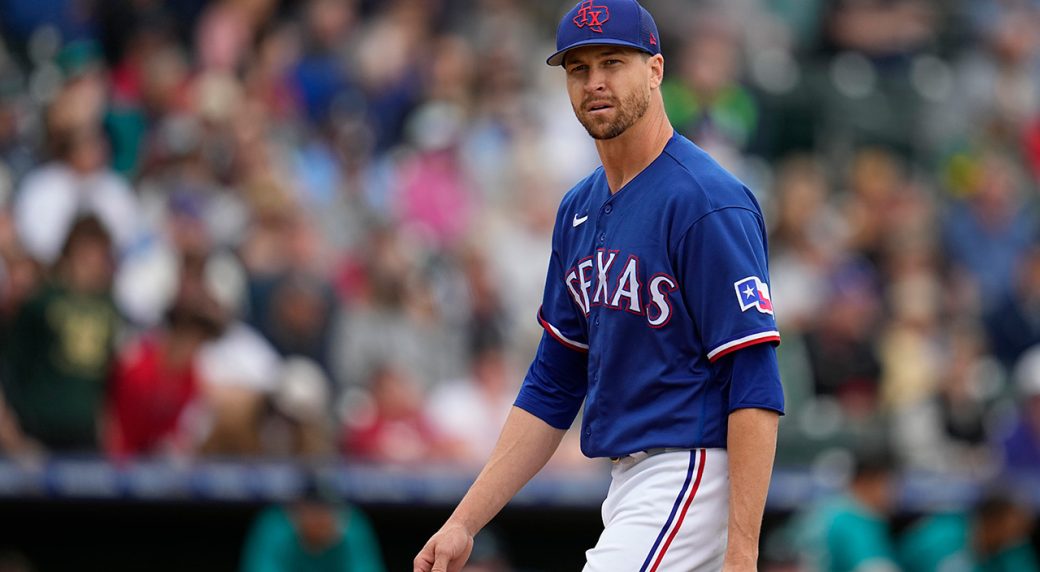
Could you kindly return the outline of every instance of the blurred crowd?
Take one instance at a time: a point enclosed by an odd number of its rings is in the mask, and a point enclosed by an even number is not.
[[[377,462],[480,462],[490,450],[541,332],[535,319],[548,258],[554,211],[565,190],[597,163],[593,146],[572,116],[558,70],[544,66],[562,4],[511,0],[107,0],[0,0],[0,389],[0,446],[7,455],[100,452],[118,461],[145,455],[338,457]],[[659,20],[667,65],[663,94],[674,126],[743,178],[759,197],[770,224],[772,289],[783,338],[780,354],[788,405],[779,451],[779,464],[810,465],[866,444],[886,446],[904,467],[985,475],[1040,469],[1040,242],[1036,205],[1040,168],[1040,3],[1029,0],[646,1]],[[569,441],[559,463],[586,468]]]
[[[549,255],[555,209],[565,190],[597,164],[594,147],[572,116],[559,70],[544,65],[563,4],[557,1],[481,0],[0,0],[0,450],[4,455],[103,454],[118,462],[143,456],[277,457],[480,464],[490,450],[542,332],[535,319]],[[783,339],[779,352],[788,406],[778,454],[779,465],[846,464],[860,448],[887,449],[898,467],[984,476],[1040,471],[1040,3],[1035,0],[645,0],[658,21],[667,65],[663,94],[673,125],[741,177],[758,196],[769,223],[773,299]],[[997,499],[951,525],[964,537],[970,518],[1004,518],[1009,503]],[[591,468],[568,440],[557,462],[571,470]],[[287,516],[271,514],[258,530],[277,535]],[[318,515],[314,530],[330,530],[331,517]]]

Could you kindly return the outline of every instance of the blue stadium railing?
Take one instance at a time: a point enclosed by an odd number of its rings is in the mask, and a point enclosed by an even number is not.
[[[188,463],[152,460],[115,464],[103,459],[65,457],[31,461],[0,458],[0,499],[41,499],[159,501],[276,502],[294,498],[304,489],[310,470],[295,462],[262,460],[254,461],[205,460]],[[475,471],[446,465],[394,466],[342,463],[321,465],[311,470],[327,481],[343,498],[360,503],[443,506],[455,504],[475,477]],[[899,477],[898,508],[909,513],[964,508],[995,482],[968,476],[912,472]],[[610,475],[605,471],[576,475],[556,470],[541,473],[513,499],[514,505],[584,508],[597,507],[605,495]],[[767,508],[777,511],[795,510],[840,488],[840,477],[832,472],[780,468],[774,472]],[[1040,473],[1009,476],[999,482],[1025,495],[1027,503],[1040,510]]]

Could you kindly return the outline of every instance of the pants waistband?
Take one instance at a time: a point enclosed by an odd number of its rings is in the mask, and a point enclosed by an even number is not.
[[[643,451],[639,451],[618,457],[612,457],[610,458],[613,463],[618,463],[624,460],[640,461],[648,457],[664,453],[677,452],[683,452],[690,451],[690,448],[652,448]]]

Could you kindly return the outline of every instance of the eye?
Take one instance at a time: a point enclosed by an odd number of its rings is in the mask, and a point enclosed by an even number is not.
[[[578,73],[586,71],[588,68],[588,66],[584,64],[579,64],[573,66],[569,68],[568,73]]]
[[[609,59],[604,62],[604,65],[613,65],[622,64],[621,60],[615,59]]]

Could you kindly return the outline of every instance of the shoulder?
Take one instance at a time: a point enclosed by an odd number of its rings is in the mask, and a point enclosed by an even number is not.
[[[666,177],[667,181],[659,186],[666,195],[666,199],[682,210],[683,217],[693,222],[706,215],[719,210],[734,208],[749,210],[761,217],[761,209],[754,196],[744,183],[723,167],[706,152],[681,135],[676,134],[664,149],[662,160],[655,165],[658,177]]]
[[[262,533],[269,540],[273,540],[277,537],[287,538],[292,536],[293,526],[288,514],[284,508],[280,506],[272,506],[261,510],[254,522],[254,528],[258,533]]]
[[[576,212],[587,207],[594,193],[594,189],[603,184],[604,179],[603,168],[604,167],[600,166],[587,176],[579,181],[567,191],[561,201],[558,213],[561,218],[566,214],[572,212]]]
[[[26,174],[19,185],[15,198],[16,204],[37,203],[43,201],[51,200],[56,197],[63,197],[74,190],[74,179],[69,170],[58,163],[48,163]]]

